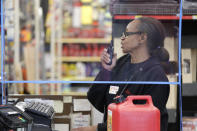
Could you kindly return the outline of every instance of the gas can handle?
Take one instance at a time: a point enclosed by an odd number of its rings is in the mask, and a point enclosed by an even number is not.
[[[146,100],[148,105],[153,105],[152,98],[150,95],[132,95],[134,96],[129,96],[127,97],[128,101],[129,101],[134,105],[136,105],[132,102],[135,100]]]

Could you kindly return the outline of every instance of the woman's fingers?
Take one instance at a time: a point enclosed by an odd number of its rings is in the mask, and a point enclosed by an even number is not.
[[[112,64],[110,65],[106,64],[108,63],[112,60],[110,60],[110,56],[107,52],[107,48],[106,50],[105,48],[101,54],[101,62],[103,67],[108,70],[111,71],[116,64],[117,58],[117,54],[114,54],[112,61]]]
[[[105,48],[101,55],[101,61],[106,63],[110,62],[110,56],[107,52],[107,48],[106,50]]]

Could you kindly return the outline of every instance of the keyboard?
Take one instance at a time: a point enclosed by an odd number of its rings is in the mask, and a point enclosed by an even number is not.
[[[35,114],[44,116],[50,119],[52,119],[55,113],[54,109],[53,107],[49,105],[44,103],[31,101],[32,102],[27,102],[27,104],[25,110],[25,111],[34,113]]]

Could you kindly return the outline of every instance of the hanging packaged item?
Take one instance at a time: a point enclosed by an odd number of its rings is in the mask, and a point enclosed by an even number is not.
[[[153,105],[151,96],[128,96],[125,100],[123,96],[120,96],[115,99],[115,103],[110,104],[108,107],[108,112],[107,127],[107,131],[160,131],[160,111]],[[133,104],[137,101],[140,101],[137,103],[147,102],[144,104]]]
[[[91,5],[82,5],[81,10],[81,21],[82,25],[92,25],[93,21],[92,14],[93,16],[93,9]]]
[[[98,6],[99,8],[99,6],[98,2],[94,2],[92,3],[93,13],[94,15],[92,17],[93,21],[93,25],[96,26],[98,26],[99,10]]]
[[[73,8],[72,24],[73,27],[76,28],[80,28],[81,26],[81,20],[80,22],[81,14],[81,3],[79,2],[75,2]]]
[[[20,41],[23,42],[30,42],[30,41],[32,38],[31,31],[30,27],[25,27],[21,30],[20,35]]]
[[[81,0],[82,4],[81,11],[81,21],[82,25],[92,25],[93,21],[93,8],[91,4],[92,4],[92,0]]]

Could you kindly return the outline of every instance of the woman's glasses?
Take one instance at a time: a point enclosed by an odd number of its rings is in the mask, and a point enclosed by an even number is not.
[[[130,35],[139,34],[143,33],[141,32],[123,32],[121,37],[125,37],[124,38]]]

